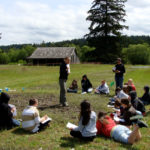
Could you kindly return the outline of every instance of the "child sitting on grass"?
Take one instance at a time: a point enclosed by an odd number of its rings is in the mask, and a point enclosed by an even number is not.
[[[22,115],[22,128],[33,133],[39,132],[40,131],[44,129],[49,126],[49,123],[51,119],[46,115],[41,118],[40,119],[39,112],[37,109],[38,104],[38,100],[36,99],[30,99],[29,102],[29,106],[28,106],[23,110]]]
[[[71,85],[67,90],[68,93],[77,93],[78,89],[77,81],[75,80],[73,80]]]
[[[0,96],[0,130],[5,129],[10,129],[16,126],[19,126],[20,125],[20,121],[16,120],[13,116],[13,114],[15,110],[15,109],[14,107],[10,107],[8,103],[9,103],[10,97],[7,93],[2,92]]]
[[[91,106],[89,102],[85,100],[82,103],[81,101],[80,107],[81,111],[80,109],[80,117],[78,127],[77,127],[73,129],[69,129],[71,130],[70,135],[71,133],[71,136],[87,141],[93,141],[93,140],[96,136],[97,129],[96,128],[96,113],[93,111],[91,111]]]
[[[83,74],[81,82],[82,90],[82,94],[89,93],[91,93],[93,89],[92,86],[91,82],[90,81],[85,74],[84,76]]]
[[[140,98],[139,99],[145,104],[143,105],[147,105],[150,104],[150,97],[149,86],[144,86],[144,93],[142,97]]]
[[[132,91],[136,91],[135,85],[133,84],[133,80],[131,79],[129,79],[127,85],[132,87]]]
[[[95,91],[96,94],[109,94],[109,88],[105,80],[102,80],[101,83],[101,85],[96,88]]]

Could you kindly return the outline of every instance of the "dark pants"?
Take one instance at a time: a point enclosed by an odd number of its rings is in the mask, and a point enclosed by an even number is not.
[[[49,122],[51,121],[48,121],[44,123],[40,123],[39,128],[38,132],[39,131],[41,131],[48,127],[49,127]]]
[[[13,123],[13,126],[20,126],[21,125],[20,121],[16,120],[17,119],[12,119]]]
[[[76,138],[77,138],[81,139],[85,141],[93,141],[96,136],[87,137],[83,137],[80,131],[73,131],[73,129],[70,133],[70,135]]]
[[[70,93],[77,93],[77,89],[67,89],[67,92]]]
[[[60,104],[65,104],[66,102],[66,80],[64,79],[59,79],[60,91]]]
[[[123,78],[124,80],[123,76],[119,77],[121,76],[115,76],[116,86],[116,88],[119,87],[122,89],[123,87]]]

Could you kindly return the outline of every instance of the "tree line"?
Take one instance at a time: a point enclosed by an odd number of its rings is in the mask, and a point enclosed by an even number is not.
[[[0,64],[1,64],[21,63],[26,64],[26,58],[30,56],[37,47],[76,47],[76,50],[81,62],[97,62],[95,55],[94,57],[95,49],[97,48],[89,46],[88,42],[89,41],[84,38],[80,39],[78,39],[62,41],[58,42],[43,42],[40,44],[20,44],[4,46],[0,46]],[[150,64],[150,37],[148,36],[122,36],[120,39],[121,50],[120,54],[114,58],[119,57],[123,58],[124,63],[139,64]],[[109,61],[108,59],[108,63],[112,63],[115,61],[113,60]],[[104,63],[106,63],[99,59],[98,63],[99,62]]]
[[[76,47],[77,54],[82,62],[95,62],[108,63],[112,63],[119,57],[123,58],[125,63],[140,64],[150,64],[150,36],[126,36],[122,35],[121,30],[130,28],[128,26],[124,25],[126,13],[125,8],[125,4],[127,0],[93,0],[92,5],[88,13],[86,20],[90,22],[89,31],[84,37],[85,38],[58,42],[49,42],[45,43],[44,40],[41,44],[27,45],[15,45],[3,47],[1,45],[0,58],[0,63],[5,64],[11,62],[26,62],[26,58],[31,55],[35,48],[40,46],[45,47]]]

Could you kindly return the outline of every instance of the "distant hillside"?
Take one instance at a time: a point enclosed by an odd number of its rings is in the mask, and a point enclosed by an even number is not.
[[[57,42],[43,42],[39,44],[16,44],[5,46],[0,46],[0,49],[4,50],[2,51],[7,51],[11,48],[18,49],[20,49],[26,46],[27,45],[31,45],[35,47],[57,47],[66,46],[70,44],[74,44],[79,46],[81,47],[85,45],[88,45],[88,43],[86,39],[82,38],[80,39],[76,39],[63,41]],[[128,47],[129,44],[139,44],[146,43],[150,44],[150,36],[123,36],[121,39],[121,43],[122,47]]]
[[[63,41],[57,42],[43,42],[39,44],[16,44],[5,46],[0,46],[0,50],[1,48],[2,50],[7,52],[8,51],[12,48],[15,49],[21,49],[26,46],[29,45],[31,45],[35,47],[59,47],[66,46],[70,44],[74,44],[79,46],[81,47],[88,44],[86,40],[87,39],[81,38],[83,39],[76,39]]]

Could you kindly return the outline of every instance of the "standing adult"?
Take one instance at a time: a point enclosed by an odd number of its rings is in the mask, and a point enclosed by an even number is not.
[[[68,104],[66,100],[66,84],[68,77],[68,75],[70,71],[68,69],[68,67],[67,67],[70,61],[70,58],[68,57],[66,57],[63,61],[61,65],[60,66],[60,74],[59,78],[60,92],[60,104],[63,106],[68,106]]]
[[[125,68],[121,61],[121,58],[117,58],[117,63],[113,69],[113,72],[115,72],[115,78],[116,84],[116,88],[119,87],[122,89],[123,87],[123,79],[124,81],[123,75],[125,72]]]

